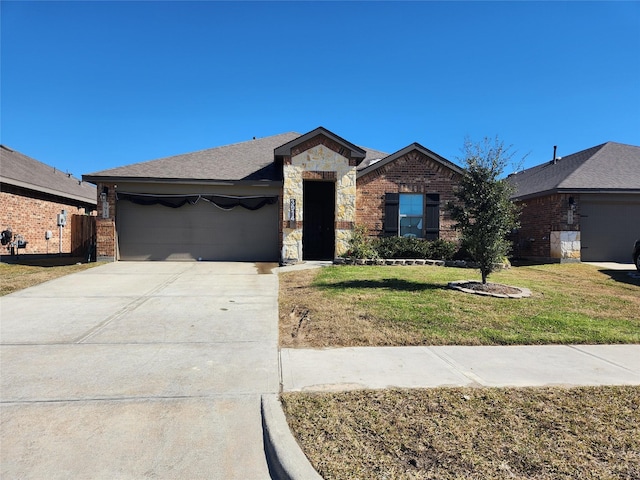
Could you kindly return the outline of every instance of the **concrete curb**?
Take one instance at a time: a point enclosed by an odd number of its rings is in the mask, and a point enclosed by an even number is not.
[[[277,394],[266,394],[261,396],[261,406],[265,453],[272,478],[279,480],[322,480],[322,477],[314,469],[291,433]]]

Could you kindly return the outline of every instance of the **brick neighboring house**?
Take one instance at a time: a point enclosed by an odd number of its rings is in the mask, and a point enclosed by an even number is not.
[[[610,261],[631,262],[631,253],[634,242],[640,237],[640,147],[612,142],[608,142],[579,152],[541,164],[507,177],[517,189],[513,199],[523,206],[520,222],[521,226],[515,237],[514,254],[519,257],[545,261]]]
[[[27,243],[26,248],[13,251],[20,254],[72,253],[85,255],[80,250],[85,246],[74,244],[73,236],[74,226],[78,218],[96,210],[96,188],[63,172],[0,144],[0,230],[11,229],[14,235],[21,235]],[[62,229],[62,249],[60,253],[60,239],[58,223],[58,216],[64,209],[67,214],[67,224]],[[3,255],[11,253],[7,246],[3,246],[1,251]],[[52,232],[49,241],[44,237],[47,231]]]
[[[373,235],[413,235],[431,238],[455,238],[450,221],[441,207],[452,196],[452,189],[462,172],[460,168],[418,144],[413,144],[391,155],[355,145],[321,126],[303,135],[292,132],[84,175],[82,179],[97,184],[99,217],[97,221],[97,257],[104,260],[162,260],[295,261],[334,258],[346,252],[351,232],[356,222],[365,223]]]

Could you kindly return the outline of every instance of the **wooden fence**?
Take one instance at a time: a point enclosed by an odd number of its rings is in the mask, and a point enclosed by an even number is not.
[[[96,217],[87,215],[71,215],[71,252],[73,256],[83,257],[89,259],[89,255],[91,255],[90,261],[95,261],[93,253],[95,245],[96,231]]]

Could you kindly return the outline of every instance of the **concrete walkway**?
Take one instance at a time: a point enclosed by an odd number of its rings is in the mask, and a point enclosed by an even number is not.
[[[324,349],[281,349],[281,370],[283,391],[336,391],[363,388],[421,388],[445,386],[463,386],[512,387],[561,385],[565,386],[586,385],[640,385],[640,345],[595,345],[545,346],[452,346],[430,347],[367,347]]]
[[[264,453],[260,399],[263,394],[275,395],[279,390],[277,343],[277,275],[260,275],[254,264],[148,262],[144,263],[121,262],[105,265],[39,285],[1,298],[0,349],[1,383],[0,478],[43,479],[70,478],[115,479],[167,478],[176,479],[257,479],[270,478]]]

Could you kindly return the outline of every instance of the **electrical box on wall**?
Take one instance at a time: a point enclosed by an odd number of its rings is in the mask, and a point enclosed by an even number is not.
[[[52,231],[49,230],[45,232],[45,240],[50,240],[52,237]]]
[[[60,226],[66,226],[66,215],[65,215],[61,213],[57,215],[57,225]]]

